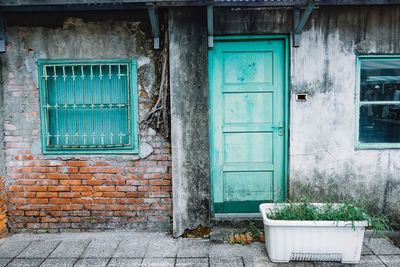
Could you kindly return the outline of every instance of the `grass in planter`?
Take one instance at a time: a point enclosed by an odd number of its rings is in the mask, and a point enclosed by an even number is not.
[[[274,220],[297,220],[304,221],[302,220],[323,221],[349,221],[353,223],[356,221],[367,221],[370,228],[374,230],[374,232],[386,232],[392,230],[386,217],[380,214],[376,215],[370,215],[364,206],[360,206],[353,203],[345,202],[338,205],[327,203],[321,206],[317,206],[308,202],[302,202],[300,203],[291,203],[272,209],[268,217]]]
[[[356,207],[356,206],[349,204],[338,205],[338,206],[329,203],[321,206],[317,206],[311,203],[303,202],[305,203],[290,203],[282,207],[274,209],[271,213],[270,218],[276,220],[305,220],[328,221],[358,221],[367,220],[366,214],[364,209]]]

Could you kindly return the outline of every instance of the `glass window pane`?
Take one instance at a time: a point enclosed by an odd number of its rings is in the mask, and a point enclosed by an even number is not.
[[[369,104],[367,105],[362,105],[360,108],[359,135],[359,139],[360,143],[400,143],[400,105],[379,105]]]
[[[360,101],[400,101],[400,59],[387,59],[385,60],[362,60],[361,63],[360,92]]]

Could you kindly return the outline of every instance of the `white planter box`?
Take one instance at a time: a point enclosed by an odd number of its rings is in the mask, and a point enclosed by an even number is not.
[[[268,214],[276,207],[283,204],[268,204],[260,204],[260,209],[263,219],[265,235],[265,243],[268,254],[272,262],[307,261],[339,261],[342,263],[358,263],[360,260],[365,228],[368,224],[367,221],[345,222],[346,221],[300,221],[278,220],[272,220],[268,218]]]

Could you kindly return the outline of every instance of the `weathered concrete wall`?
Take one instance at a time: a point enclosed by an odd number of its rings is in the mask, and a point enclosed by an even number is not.
[[[207,49],[206,14],[204,8],[177,8],[170,10],[169,19],[170,51],[170,76],[171,98],[172,151],[173,173],[173,228],[175,236],[180,236],[184,230],[196,228],[199,224],[208,225],[210,212],[209,153],[208,98],[207,63]]]
[[[298,194],[310,187],[318,195],[347,195],[358,198],[365,198],[369,205],[378,209],[391,216],[394,223],[399,223],[400,203],[400,150],[355,150],[355,116],[356,112],[355,97],[356,78],[355,69],[356,55],[368,53],[400,54],[400,8],[374,8],[330,9],[323,9],[316,13],[309,28],[304,32],[301,48],[293,50],[292,63],[292,93],[304,91],[311,95],[309,102],[303,104],[292,101],[291,110],[291,171],[290,175],[292,192]]]
[[[33,230],[42,232],[72,229],[82,230],[123,228],[162,230],[170,229],[172,209],[171,191],[171,168],[170,143],[152,129],[140,131],[140,155],[73,155],[59,156],[43,155],[41,151],[39,106],[37,67],[36,63],[38,59],[79,59],[136,58],[138,62],[139,121],[151,109],[152,93],[157,87],[159,79],[157,68],[158,57],[152,46],[151,32],[146,10],[138,14],[132,13],[106,12],[100,14],[80,13],[73,17],[64,13],[8,15],[7,40],[7,52],[1,55],[4,97],[4,119],[6,180],[9,219],[12,231]],[[137,19],[141,16],[147,19]]]
[[[315,10],[303,33],[300,48],[290,48],[291,75],[290,80],[291,99],[290,104],[290,128],[289,183],[291,196],[310,194],[319,199],[327,195],[348,196],[367,200],[371,206],[390,215],[394,223],[399,223],[400,207],[400,150],[393,149],[377,150],[355,150],[355,88],[356,84],[355,61],[358,53],[400,54],[400,7],[356,7],[334,8],[330,7]],[[216,22],[215,30],[217,34],[257,34],[279,33],[288,34],[292,27],[292,11],[262,10],[243,11],[226,9],[217,11],[215,16]],[[294,97],[297,92],[309,94],[309,100],[305,102],[295,102]]]

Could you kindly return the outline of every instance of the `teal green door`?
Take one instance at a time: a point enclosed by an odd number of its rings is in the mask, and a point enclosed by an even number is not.
[[[222,39],[216,39],[214,47],[209,53],[210,105],[211,179],[214,208],[214,213],[253,213],[258,212],[258,205],[264,202],[283,201],[285,196],[285,143],[286,138],[285,121],[285,68],[285,55],[286,43],[285,39]]]

